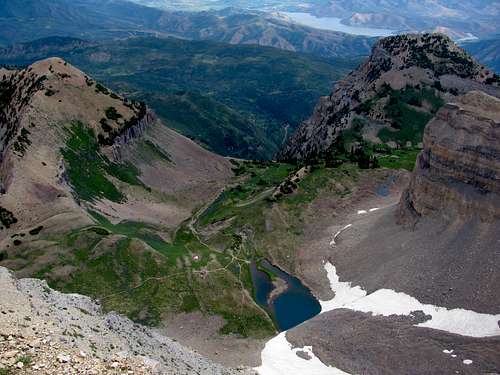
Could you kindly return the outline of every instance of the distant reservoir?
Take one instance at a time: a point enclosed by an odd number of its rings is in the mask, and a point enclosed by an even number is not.
[[[316,28],[347,33],[355,35],[361,35],[374,37],[379,36],[383,37],[392,35],[396,33],[395,30],[375,28],[352,26],[342,24],[340,18],[330,17],[317,17],[308,13],[294,12],[279,12],[288,17],[295,22],[308,26]]]

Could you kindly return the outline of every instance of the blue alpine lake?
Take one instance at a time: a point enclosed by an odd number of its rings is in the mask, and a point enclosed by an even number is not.
[[[284,331],[294,327],[320,313],[321,307],[318,300],[314,297],[309,289],[297,278],[270,264],[267,260],[263,260],[257,265],[254,261],[251,265],[251,271],[255,294],[255,299],[258,304],[271,313],[280,331]],[[269,274],[286,282],[286,288],[276,296],[270,299],[271,292],[276,288]]]

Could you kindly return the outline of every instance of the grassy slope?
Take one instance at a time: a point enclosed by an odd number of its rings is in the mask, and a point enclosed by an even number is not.
[[[395,90],[385,84],[374,97],[355,108],[355,114],[350,128],[343,131],[340,136],[325,156],[327,164],[335,165],[348,161],[357,163],[362,168],[377,168],[381,166],[387,168],[413,170],[416,158],[419,152],[418,146],[422,142],[424,130],[427,124],[445,103],[435,88],[416,86],[418,87],[408,86],[400,90]],[[379,130],[377,136],[383,143],[375,143],[364,138],[363,133],[364,128],[371,125],[374,109],[377,120],[382,117],[386,126]]]
[[[69,136],[66,148],[62,149],[61,152],[67,164],[67,174],[72,184],[77,198],[82,200],[91,201],[104,198],[116,202],[120,202],[126,199],[124,196],[106,176],[107,174],[131,185],[144,186],[138,177],[139,171],[131,163],[122,164],[110,162],[106,156],[100,154],[98,144],[94,132],[79,122],[73,124],[71,128],[68,132]]]
[[[302,179],[293,193],[284,195],[277,199],[272,198],[272,192],[295,168],[291,165],[275,163],[264,165],[256,163],[244,163],[239,168],[239,173],[246,177],[245,182],[236,185],[225,191],[213,205],[201,215],[196,227],[206,235],[205,241],[212,246],[226,248],[229,240],[240,233],[245,233],[243,244],[252,255],[253,259],[267,258],[293,270],[294,257],[291,250],[303,234],[305,220],[311,206],[321,193],[332,194],[342,197],[350,194],[350,185],[355,182],[359,173],[363,173],[355,165],[347,163],[337,168],[324,168],[323,166],[315,168]],[[220,225],[219,230],[212,230],[216,225]]]
[[[100,299],[106,309],[120,312],[135,320],[148,324],[158,324],[165,315],[185,311],[200,310],[208,314],[216,314],[225,317],[226,325],[221,329],[221,333],[235,333],[243,336],[264,337],[274,332],[274,326],[270,318],[249,299],[245,290],[252,290],[247,256],[240,247],[238,238],[234,238],[231,253],[224,253],[210,248],[201,242],[185,223],[177,229],[170,240],[164,240],[165,229],[148,223],[126,221],[114,224],[91,208],[87,204],[104,198],[118,202],[126,200],[120,189],[122,184],[134,185],[150,191],[140,180],[139,172],[131,165],[113,163],[100,153],[95,136],[92,131],[80,123],[74,123],[68,131],[66,145],[61,151],[65,161],[68,178],[75,196],[87,207],[95,224],[61,235],[43,231],[39,239],[49,244],[49,248],[65,249],[56,262],[40,270],[35,276],[48,279],[51,286],[65,291],[81,293]],[[155,145],[144,143],[141,150],[144,157],[151,161],[158,159],[168,160],[169,156]],[[56,271],[62,267],[73,267],[71,274],[62,275]],[[43,256],[47,248],[29,253],[32,257]],[[115,186],[110,176],[120,181],[120,186]]]
[[[408,87],[402,90],[388,90],[386,95],[390,99],[384,109],[387,116],[391,121],[391,125],[394,130],[392,131],[387,128],[381,130],[378,135],[382,141],[386,142],[390,141],[394,141],[400,145],[405,145],[407,141],[415,145],[422,141],[425,126],[444,103],[444,101],[436,94],[434,89],[426,88],[416,89],[412,87]],[[416,107],[422,109],[425,103],[431,108],[424,111],[413,108]]]

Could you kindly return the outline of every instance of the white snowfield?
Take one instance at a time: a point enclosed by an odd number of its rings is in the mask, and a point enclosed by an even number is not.
[[[399,315],[409,316],[416,311],[422,311],[433,318],[416,326],[441,330],[465,336],[477,337],[500,336],[500,328],[498,323],[500,319],[500,314],[495,315],[480,313],[473,311],[459,308],[455,309],[450,309],[429,304],[423,304],[413,297],[404,293],[399,293],[389,289],[380,289],[368,295],[365,290],[358,286],[352,287],[350,282],[340,282],[335,266],[327,262],[325,266],[332,289],[335,293],[335,297],[328,301],[320,301],[322,308],[322,313],[340,308],[345,308],[353,310],[382,316]]]
[[[308,374],[315,375],[351,375],[339,369],[326,365],[317,358],[312,351],[312,347],[308,346],[301,348],[292,349],[292,345],[286,340],[286,332],[282,332],[277,336],[267,342],[264,349],[261,354],[262,360],[262,366],[254,369],[260,374],[265,375],[304,375]],[[299,350],[305,352],[309,355],[310,359],[305,359],[300,357],[296,354]]]

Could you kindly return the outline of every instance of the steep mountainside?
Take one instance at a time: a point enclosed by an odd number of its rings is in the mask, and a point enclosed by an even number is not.
[[[359,200],[350,213],[334,210],[335,217],[327,231],[319,233],[313,242],[301,244],[304,259],[310,259],[312,250],[318,266],[324,268],[324,281],[329,280],[330,290],[316,289],[322,300],[322,314],[269,341],[262,354],[264,371],[280,374],[283,368],[291,372],[298,369],[314,373],[371,374],[482,374],[497,373],[500,366],[500,299],[497,291],[500,280],[497,264],[500,260],[498,226],[500,222],[499,138],[500,100],[479,91],[472,91],[441,108],[425,129],[423,147],[409,185],[400,198],[374,199],[370,202]],[[306,280],[315,280],[320,272],[317,268],[309,273]]]
[[[151,35],[176,36],[184,38],[241,44],[254,44],[307,53],[329,58],[367,55],[374,39],[364,37],[357,37],[342,33],[318,30],[308,27],[294,24],[261,12],[230,9],[196,13],[167,11],[139,5],[125,0],[100,1],[96,0],[27,0],[17,1],[1,0],[0,5],[0,45],[8,45],[56,35],[92,40],[137,35]]]
[[[321,59],[310,55],[299,54],[267,47],[220,44],[206,41],[189,41],[171,38],[164,39],[143,37],[96,44],[84,45],[71,39],[61,40],[60,47],[56,48],[57,42],[51,38],[0,51],[0,62],[7,64],[29,64],[33,61],[57,55],[88,72],[111,87],[134,98],[147,101],[162,119],[178,131],[219,154],[252,159],[270,159],[277,151],[285,139],[312,110],[318,97],[325,95],[333,84],[355,66],[355,61]]]
[[[122,146],[147,130],[165,133],[164,137],[169,138],[168,146],[173,148],[176,143],[185,143],[185,153],[195,152],[201,155],[197,146],[177,135],[168,134],[168,129],[158,126],[150,126],[156,123],[155,115],[147,109],[144,103],[131,101],[110,92],[104,87],[62,60],[55,58],[39,62],[21,71],[1,71],[2,105],[1,118],[2,182],[4,194],[1,198],[2,204],[12,210],[22,226],[37,225],[55,215],[77,216],[71,225],[76,225],[88,215],[80,215],[82,210],[73,199],[67,183],[68,177],[77,198],[93,202],[97,199],[107,199],[110,208],[114,203],[127,202],[124,206],[141,203],[146,208],[144,215],[156,215],[154,208],[162,199],[150,192],[138,200],[117,188],[113,182],[91,168],[101,168],[119,181],[140,187],[146,187],[139,179],[141,165],[133,165],[119,159]],[[178,184],[179,192],[188,191],[203,195],[209,187],[196,187],[198,183],[205,183],[217,177],[222,179],[211,188],[215,191],[229,174],[229,162],[215,156],[201,160],[191,182],[186,181]],[[194,206],[182,208],[183,202],[177,210],[160,215],[161,220],[176,226]],[[168,178],[179,171],[173,164],[164,171],[164,178]],[[79,169],[83,160],[88,157],[88,169],[83,174]],[[102,160],[92,161],[93,156],[80,153],[84,152],[102,154]],[[158,188],[165,194],[173,194],[172,186]],[[184,154],[171,155],[174,163],[180,163]],[[89,184],[82,181],[84,177],[96,178]],[[127,216],[138,218],[130,212]],[[207,166],[212,171],[204,171]]]
[[[494,95],[499,95],[499,78],[494,73],[478,63],[446,36],[439,34],[418,34],[390,37],[386,38],[377,43],[369,60],[338,83],[330,96],[321,99],[310,119],[303,123],[297,131],[289,140],[279,155],[279,159],[299,161],[325,157],[341,159],[353,148],[372,149],[372,144],[385,144],[391,147],[417,146],[422,140],[423,129],[432,116],[443,105],[444,101],[473,89],[483,90]]]

